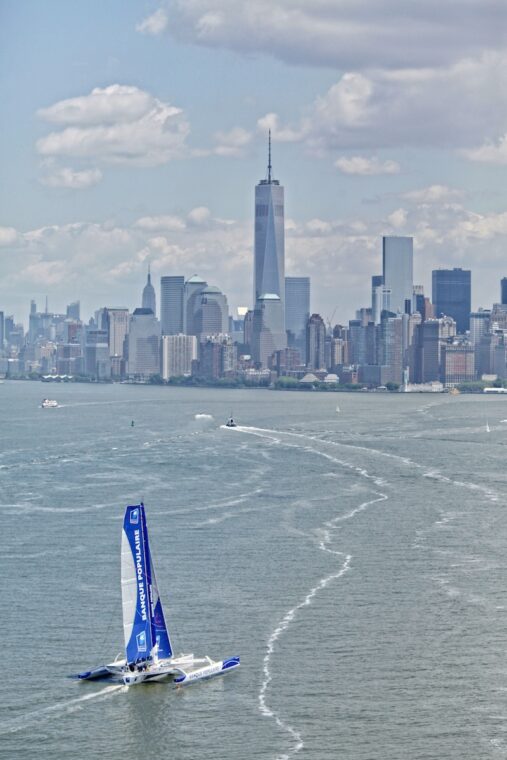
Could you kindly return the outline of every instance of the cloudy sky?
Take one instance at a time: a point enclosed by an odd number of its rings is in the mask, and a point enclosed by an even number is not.
[[[253,253],[253,195],[255,183],[265,176],[267,129],[272,129],[274,174],[286,188],[286,272],[312,277],[312,309],[341,322],[353,317],[355,308],[369,304],[370,276],[381,271],[381,235],[414,235],[416,276],[429,296],[432,268],[460,266],[472,268],[474,307],[488,307],[499,298],[499,279],[507,274],[507,5],[504,0],[166,0],[106,0],[100,4],[82,0],[20,0],[0,4],[1,181],[0,186],[0,309],[25,321],[31,297],[41,306],[47,293],[51,310],[64,310],[66,303],[80,298],[85,316],[102,305],[137,307],[149,263],[157,283],[160,275],[198,273],[227,293],[231,308],[251,303]]]

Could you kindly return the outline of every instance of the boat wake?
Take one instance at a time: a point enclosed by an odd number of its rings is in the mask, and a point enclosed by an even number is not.
[[[0,726],[0,736],[26,729],[35,723],[44,722],[62,715],[62,713],[68,714],[80,709],[82,704],[94,700],[103,700],[121,691],[126,691],[126,687],[122,684],[117,685],[110,685],[98,691],[81,696],[77,698],[64,701],[30,712],[26,713],[11,721]]]
[[[388,499],[388,495],[375,490],[373,498],[363,502],[347,512],[327,521],[315,531],[318,539],[317,545],[319,549],[341,559],[341,563],[339,569],[321,578],[316,585],[312,587],[301,601],[287,612],[268,638],[263,663],[263,679],[258,696],[258,704],[261,714],[275,721],[276,725],[290,736],[293,744],[288,753],[278,755],[277,760],[287,760],[301,751],[304,747],[302,732],[282,718],[280,714],[269,705],[267,698],[269,687],[272,680],[271,663],[278,641],[291,625],[301,610],[310,606],[317,595],[329,585],[340,578],[351,569],[352,555],[332,548],[334,533],[341,523],[351,519],[371,506]],[[361,477],[371,481],[378,486],[388,485],[385,480],[371,474],[367,470],[332,455],[308,444],[289,443],[283,436],[293,436],[314,442],[313,438],[305,435],[252,427],[239,426],[233,430],[254,435],[268,440],[273,444],[280,444],[286,447],[300,449],[322,457],[341,467],[354,471]]]
[[[323,589],[333,581],[341,577],[349,570],[352,557],[336,551],[331,552],[336,555],[341,554],[345,559],[339,571],[322,578],[317,585],[312,588],[300,603],[288,611],[268,639],[266,652],[263,663],[263,672],[264,678],[258,696],[259,709],[264,716],[271,718],[276,722],[277,726],[292,736],[294,744],[289,754],[280,754],[277,760],[288,760],[289,756],[298,753],[304,746],[302,735],[298,730],[286,722],[273,710],[268,706],[266,698],[267,691],[272,678],[270,667],[271,659],[275,649],[276,642],[288,628],[295,618],[299,610],[310,605],[313,599],[319,591]],[[330,551],[327,547],[324,551]]]

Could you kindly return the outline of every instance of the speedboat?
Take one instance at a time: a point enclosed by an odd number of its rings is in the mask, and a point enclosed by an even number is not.
[[[214,661],[209,657],[196,657],[192,654],[174,655],[173,648],[166,623],[158,588],[153,562],[149,545],[144,503],[126,508],[123,524],[121,554],[121,579],[125,657],[119,656],[112,662],[78,674],[78,679],[85,680],[113,677],[121,678],[127,687],[146,682],[169,680],[178,686],[230,672],[240,665],[240,657]]]
[[[41,408],[58,408],[58,405],[59,406],[57,401],[52,399],[43,399],[41,404]]]
[[[237,427],[237,423],[234,420],[232,416],[227,420],[227,421],[225,425],[226,427],[231,428]]]

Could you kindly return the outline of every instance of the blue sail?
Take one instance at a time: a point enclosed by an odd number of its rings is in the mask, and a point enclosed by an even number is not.
[[[131,663],[149,658],[152,653],[152,648],[156,646],[157,657],[168,658],[172,656],[172,649],[154,571],[149,545],[144,504],[127,507],[124,520],[122,540],[122,590],[124,633],[127,662]]]
[[[128,506],[125,513],[122,536],[121,571],[124,635],[125,641],[126,658],[128,663],[133,663],[147,659],[154,644],[151,599],[150,563],[146,551],[146,529],[144,515],[144,505],[140,504],[135,506]]]

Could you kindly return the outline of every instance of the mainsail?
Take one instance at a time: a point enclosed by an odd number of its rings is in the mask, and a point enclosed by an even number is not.
[[[154,646],[158,645],[156,650],[159,657],[171,657],[172,651],[153,569],[149,547],[144,505],[128,506],[125,513],[122,536],[121,563],[121,577],[124,633],[126,656],[128,664],[148,659]]]

